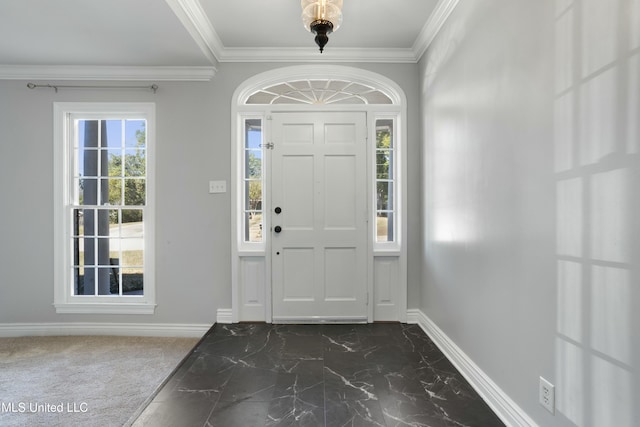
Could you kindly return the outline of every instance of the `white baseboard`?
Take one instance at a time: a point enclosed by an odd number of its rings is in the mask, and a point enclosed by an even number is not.
[[[444,354],[506,425],[516,427],[537,427],[538,425],[484,372],[432,321],[420,309],[409,309],[407,313],[407,322],[419,325]]]
[[[0,337],[43,336],[93,335],[132,336],[175,337],[188,337],[201,338],[213,325],[205,324],[159,324],[137,323],[87,323],[0,323]]]
[[[217,323],[219,323],[228,324],[233,323],[233,314],[232,309],[223,309],[221,308],[217,310],[217,320],[216,318]]]

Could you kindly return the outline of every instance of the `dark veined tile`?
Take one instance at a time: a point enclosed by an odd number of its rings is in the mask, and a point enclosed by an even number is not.
[[[266,426],[325,426],[323,387],[323,383],[311,386],[305,391],[299,391],[293,394],[281,394],[271,400],[269,408],[267,422]]]
[[[132,426],[139,427],[177,426],[186,427],[200,427],[204,425],[216,402],[218,397],[218,393],[200,392],[175,392],[169,400],[162,402],[151,402]]]
[[[213,391],[220,392],[225,386],[227,382],[232,375],[237,363],[231,359],[223,356],[199,355],[193,362],[179,381],[175,385],[174,389],[178,391],[196,390],[199,391]]]
[[[436,427],[451,427],[450,420],[441,410],[426,399],[414,398],[402,398],[395,396],[381,396],[380,403],[387,425],[392,426],[400,426],[408,425]],[[458,427],[464,427],[464,424],[452,424]]]
[[[345,400],[375,400],[374,378],[378,373],[378,366],[366,364],[361,353],[332,353],[325,356],[324,376],[325,384],[325,397],[334,401]]]
[[[269,408],[267,426],[305,426],[312,427],[325,425],[324,410],[325,405],[324,388],[323,361],[301,361],[299,365],[289,373],[279,373],[277,382]]]
[[[225,402],[221,401],[215,407],[207,421],[204,427],[243,427],[264,426],[267,419],[268,409],[268,402],[250,402],[246,401],[236,402]]]
[[[155,402],[161,402],[171,397],[172,392],[176,389],[177,385],[184,376],[188,371],[197,359],[197,356],[192,355],[188,359],[183,362],[179,368],[175,371],[171,377],[167,379],[165,383],[155,396],[153,400]]]
[[[326,352],[333,352],[352,353],[362,351],[362,346],[359,337],[355,330],[343,329],[338,333],[338,330],[334,331],[323,332],[321,337],[323,342],[323,350]]]
[[[500,426],[504,425],[466,380],[459,375],[437,377],[435,381],[431,383],[422,381],[421,384],[427,393],[432,404],[450,419],[455,420],[465,425],[487,427]]]
[[[356,332],[361,336],[391,336],[397,333],[400,327],[400,324],[394,323],[378,322],[380,323],[372,323],[360,325],[356,325]]]
[[[222,325],[219,331],[214,329],[198,347],[195,351],[200,353],[238,357],[242,357],[272,348],[282,344],[273,342],[277,335],[273,330],[264,326],[264,324],[239,324],[237,325]]]
[[[342,426],[365,427],[386,427],[385,419],[378,400],[377,399],[357,400],[339,400],[327,399],[325,414],[327,426]]]
[[[328,335],[333,336],[337,335],[352,334],[356,333],[356,330],[365,325],[355,324],[331,323],[325,323],[320,326],[320,333],[323,335]]]
[[[324,406],[325,393],[324,386],[324,377],[322,373],[311,372],[307,373],[301,372],[299,373],[282,373],[278,375],[273,395],[273,399],[286,398],[292,398],[295,403],[306,403],[320,407]]]
[[[219,337],[230,336],[236,337],[245,336],[256,336],[267,333],[273,330],[272,325],[265,323],[257,322],[255,323],[247,323],[225,324],[216,324],[212,329],[211,333],[206,337],[206,341]]]
[[[325,427],[324,409],[307,405],[291,406],[283,406],[276,406],[270,409],[267,419],[266,427]]]
[[[444,426],[496,427],[504,425],[421,329],[416,325],[381,323],[362,325],[270,325],[262,323],[216,325],[189,358],[175,373],[134,425],[171,426],[294,426],[298,427],[335,426]]]
[[[279,337],[284,341],[279,356],[283,359],[308,360],[322,360],[324,351],[323,342],[318,335],[302,335],[293,334]]]
[[[231,377],[226,384],[220,398],[221,401],[270,401],[274,391],[278,374],[267,370],[238,366]]]
[[[280,324],[278,325],[272,325],[273,330],[276,334],[283,335],[313,336],[321,335],[322,327],[324,325],[310,324]]]

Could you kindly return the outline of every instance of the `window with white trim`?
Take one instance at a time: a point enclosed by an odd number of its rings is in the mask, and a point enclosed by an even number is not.
[[[244,118],[243,125],[243,135],[244,141],[243,148],[244,156],[243,173],[244,179],[243,196],[244,204],[243,208],[244,214],[244,242],[251,243],[259,243],[263,241],[263,152],[262,145],[263,143],[262,118]]]
[[[394,130],[394,119],[376,119],[375,138],[376,144],[375,148],[376,168],[375,184],[376,192],[376,219],[375,242],[396,242],[395,234],[397,206],[396,201],[396,153]]]
[[[154,313],[153,215],[153,155],[154,105],[146,103],[55,103],[56,134],[54,156],[56,211],[56,290],[55,305],[58,313]]]

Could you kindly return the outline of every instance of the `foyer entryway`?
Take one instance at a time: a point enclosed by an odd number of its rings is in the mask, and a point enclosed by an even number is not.
[[[407,321],[407,275],[406,118],[406,97],[398,84],[379,74],[354,67],[315,64],[274,69],[249,78],[237,88],[232,99],[232,127],[233,137],[231,190],[233,197],[231,221],[234,232],[232,243],[232,308],[220,307],[217,313],[217,322],[261,321],[281,323]]]
[[[439,427],[462,426],[505,427],[501,421],[464,378],[417,325],[404,325],[397,323],[378,323],[363,325],[271,325],[263,323],[243,323],[234,325],[215,325],[190,356],[173,374],[136,421],[133,427],[215,426],[272,427],[297,426],[314,427],[355,426],[428,426]]]

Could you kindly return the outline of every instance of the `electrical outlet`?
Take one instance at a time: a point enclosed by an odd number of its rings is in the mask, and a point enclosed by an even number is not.
[[[555,410],[555,386],[548,381],[541,377],[540,376],[539,389],[539,403],[546,409],[551,413],[554,414]]]

